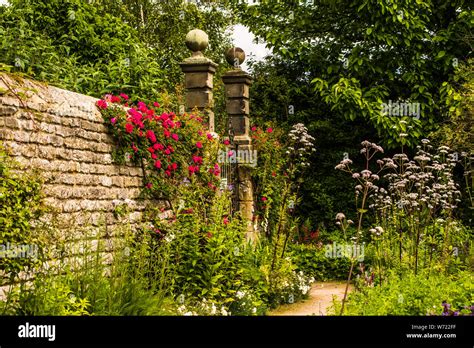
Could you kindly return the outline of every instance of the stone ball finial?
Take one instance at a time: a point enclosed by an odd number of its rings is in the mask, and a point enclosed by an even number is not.
[[[232,66],[236,68],[240,68],[240,65],[244,62],[246,55],[245,57],[245,53],[242,48],[236,47],[231,47],[226,51],[225,56],[227,62]]]
[[[185,42],[187,47],[194,53],[200,52],[204,51],[207,47],[209,42],[208,35],[203,31],[199,29],[194,29],[189,32],[186,36]]]

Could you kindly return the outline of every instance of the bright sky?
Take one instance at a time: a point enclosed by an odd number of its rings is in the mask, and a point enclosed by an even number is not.
[[[242,70],[248,70],[248,66],[245,64],[250,56],[254,57],[257,61],[262,59],[271,52],[262,43],[256,44],[253,41],[255,37],[252,33],[249,32],[248,28],[244,26],[239,24],[234,26],[233,37],[234,45],[243,49],[245,53],[247,58],[242,65]]]

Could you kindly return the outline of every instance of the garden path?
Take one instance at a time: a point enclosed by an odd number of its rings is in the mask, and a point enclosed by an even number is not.
[[[292,316],[321,315],[327,315],[327,310],[332,304],[332,299],[334,294],[340,301],[343,298],[345,289],[345,282],[316,282],[312,284],[308,299],[292,304],[286,304],[280,306],[274,310],[269,312],[268,315],[273,316]],[[353,289],[350,285],[349,292]]]

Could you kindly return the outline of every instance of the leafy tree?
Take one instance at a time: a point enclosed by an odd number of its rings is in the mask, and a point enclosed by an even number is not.
[[[258,123],[271,121],[286,129],[299,122],[304,123],[315,138],[316,151],[310,158],[312,166],[300,188],[302,197],[301,202],[298,206],[298,214],[309,220],[311,225],[322,228],[334,227],[334,217],[340,211],[346,212],[354,210],[353,192],[350,188],[352,184],[351,179],[334,170],[335,165],[346,155],[356,163],[360,160],[357,148],[353,145],[370,138],[379,141],[374,135],[375,131],[373,127],[367,125],[363,119],[345,120],[342,115],[332,113],[327,105],[318,98],[314,98],[314,93],[310,78],[305,74],[304,67],[290,64],[281,58],[275,57],[269,57],[264,61],[252,65],[252,73],[254,80],[250,92],[252,120]]]
[[[203,28],[210,36],[210,49],[205,53],[218,63],[222,63],[224,47],[229,45],[229,34],[226,30],[231,22],[230,12],[220,11],[218,4],[199,5],[177,1],[125,0],[120,2],[105,0],[82,1],[78,0],[42,0],[38,1],[24,0],[12,0],[10,6],[0,8],[0,63],[4,63],[3,70],[23,73],[68,89],[98,97],[106,93],[124,92],[147,101],[154,100],[159,93],[164,91],[180,95],[179,84],[184,80],[178,63],[191,54],[183,43],[186,33],[195,27]],[[172,102],[177,102],[175,96],[171,96]]]
[[[394,147],[398,144],[414,144],[417,138],[436,128],[438,123],[443,121],[445,95],[439,92],[444,82],[451,85],[454,72],[461,62],[466,61],[472,51],[472,25],[474,20],[472,6],[469,2],[461,0],[359,0],[348,2],[344,0],[318,1],[287,1],[267,0],[251,6],[241,1],[232,1],[242,20],[258,38],[264,39],[275,54],[285,59],[288,65],[301,66],[307,77],[314,83],[315,95],[328,105],[332,113],[341,115],[350,120],[361,118],[374,126],[387,145]],[[382,113],[383,103],[388,105],[389,101],[406,101],[413,106],[420,105],[420,117],[387,116]],[[401,132],[408,135],[400,137]]]
[[[233,20],[232,14],[222,2],[217,0],[197,1],[170,0],[166,1],[143,0],[92,0],[99,8],[101,13],[110,13],[123,20],[137,31],[140,39],[148,47],[154,50],[158,62],[161,68],[166,71],[167,82],[171,88],[182,81],[182,72],[178,64],[191,55],[184,43],[185,35],[191,30],[197,28],[206,32],[209,37],[209,46],[206,51],[205,55],[225,68],[224,50],[231,45],[229,32],[227,31]]]

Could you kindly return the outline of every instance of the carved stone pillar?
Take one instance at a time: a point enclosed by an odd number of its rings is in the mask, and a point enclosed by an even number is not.
[[[205,57],[202,53],[208,45],[208,35],[203,31],[198,29],[194,29],[187,34],[186,39],[186,46],[193,52],[192,56],[184,60],[180,65],[182,70],[185,75],[186,103],[185,107],[188,112],[195,108],[206,114],[210,132],[214,132],[215,128],[214,113],[212,109],[214,105],[213,98],[213,78],[218,65],[211,60]]]
[[[226,61],[235,68],[227,72],[222,77],[225,87],[226,105],[226,109],[229,119],[229,127],[231,127],[235,149],[239,158],[237,165],[237,176],[238,206],[240,212],[243,218],[247,219],[248,223],[247,234],[248,239],[254,241],[257,239],[257,234],[253,227],[252,221],[254,212],[253,183],[251,177],[250,167],[253,163],[242,163],[242,158],[255,160],[249,134],[250,124],[249,111],[250,107],[249,102],[249,88],[251,84],[251,76],[240,68],[245,58],[245,54],[243,50],[239,48],[231,48],[226,53]]]

